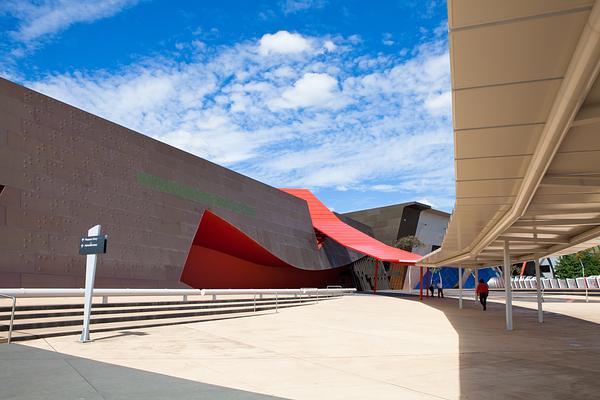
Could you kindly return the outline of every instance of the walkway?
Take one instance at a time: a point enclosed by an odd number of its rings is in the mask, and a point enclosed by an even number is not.
[[[464,310],[457,310],[456,299],[432,300],[422,303],[413,299],[366,295],[355,295],[271,314],[252,317],[93,335],[94,343],[81,344],[72,336],[0,346],[0,380],[3,399],[162,399],[166,398],[257,399],[277,398],[324,399],[587,399],[596,397],[599,389],[600,355],[600,303],[552,303],[554,311],[577,315],[587,320],[549,313],[543,326],[537,324],[535,310],[515,307],[515,332],[504,331],[504,305],[492,302],[484,314],[473,301],[466,301]]]

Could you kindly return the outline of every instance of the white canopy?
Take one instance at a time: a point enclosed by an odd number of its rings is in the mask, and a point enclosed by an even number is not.
[[[522,261],[555,254],[565,254],[600,244],[600,84],[597,80],[600,63],[600,6],[591,0],[448,0],[455,152],[456,186],[456,205],[441,248],[422,258],[419,265],[483,266],[503,263],[504,241],[509,241],[512,261]]]

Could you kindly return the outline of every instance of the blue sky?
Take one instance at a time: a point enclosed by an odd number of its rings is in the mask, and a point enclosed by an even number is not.
[[[342,212],[416,200],[449,211],[454,203],[454,182],[449,59],[447,45],[445,1],[433,0],[374,1],[292,0],[255,1],[99,0],[0,0],[0,75],[252,177],[278,187],[309,187],[332,209]]]

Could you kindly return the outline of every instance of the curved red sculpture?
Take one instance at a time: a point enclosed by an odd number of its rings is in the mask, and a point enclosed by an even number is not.
[[[291,265],[279,258],[236,227],[207,209],[202,216],[183,269],[180,281],[194,288],[285,288],[322,287],[332,285],[353,286],[352,272],[350,265],[320,270],[308,270]],[[389,246],[344,223],[336,216],[307,189],[281,189],[306,201],[316,234],[315,246],[329,238],[345,247],[379,260],[409,265],[415,263],[422,256]],[[378,263],[374,273],[377,275]]]
[[[295,267],[283,261],[271,253],[240,230],[210,211],[205,211],[202,217],[188,254],[180,280],[190,286],[196,288],[284,288],[323,287],[336,284],[348,287],[352,285],[351,275],[347,266],[323,270],[307,270]]]

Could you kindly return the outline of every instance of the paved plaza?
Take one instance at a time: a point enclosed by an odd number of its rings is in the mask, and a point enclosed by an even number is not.
[[[504,328],[504,305],[493,300],[484,314],[472,299],[466,300],[464,310],[458,310],[456,298],[430,299],[422,303],[413,298],[364,295],[352,295],[315,304],[247,317],[180,325],[94,334],[92,343],[81,344],[74,335],[0,346],[0,378],[2,399],[259,399],[280,398],[313,399],[595,399],[600,391],[600,302],[547,302],[545,323],[536,323],[535,301],[515,301],[515,330],[507,333]]]

